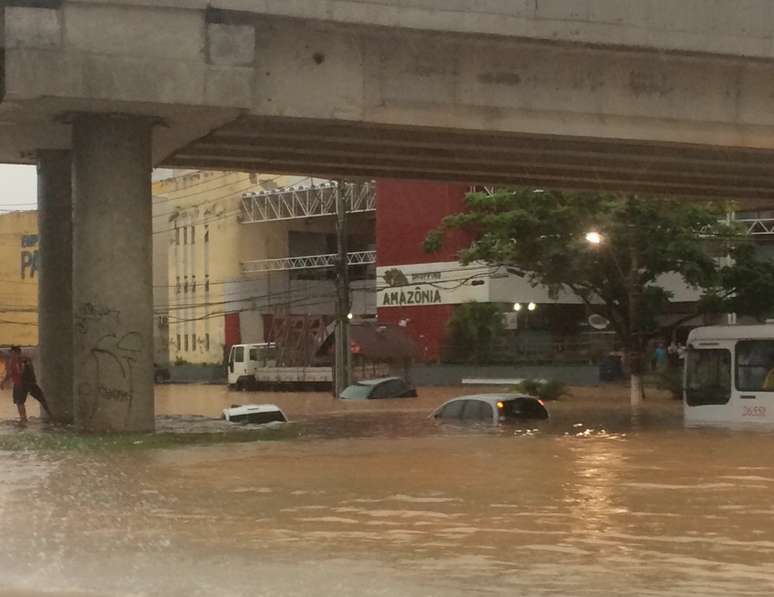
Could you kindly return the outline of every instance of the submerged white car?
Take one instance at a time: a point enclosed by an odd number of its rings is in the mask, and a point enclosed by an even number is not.
[[[223,410],[223,418],[228,422],[240,423],[261,424],[276,422],[287,422],[288,419],[282,409],[273,404],[258,404],[256,405],[233,405],[229,408]]]

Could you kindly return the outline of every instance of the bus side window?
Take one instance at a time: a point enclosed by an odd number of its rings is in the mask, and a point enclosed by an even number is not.
[[[774,341],[768,340],[745,340],[737,342],[736,348],[736,367],[737,371],[736,380],[737,388],[742,391],[774,391]]]

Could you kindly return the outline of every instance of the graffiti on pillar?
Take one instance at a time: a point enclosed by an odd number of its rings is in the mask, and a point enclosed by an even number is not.
[[[102,335],[90,350],[88,358],[92,373],[92,382],[80,382],[78,389],[79,398],[86,400],[91,405],[86,419],[91,420],[102,401],[126,404],[128,419],[134,396],[134,377],[133,372],[139,355],[144,347],[142,337],[137,331],[121,335],[110,333]]]
[[[143,336],[138,332],[121,330],[121,315],[120,311],[101,305],[87,302],[79,304],[75,314],[75,329],[83,336],[81,358],[85,358],[84,366],[85,370],[77,389],[79,401],[79,414],[88,427],[101,408],[113,411],[116,407],[129,421],[135,392],[135,369],[144,347]]]
[[[86,334],[89,330],[91,324],[99,323],[107,321],[108,326],[112,328],[120,323],[120,311],[112,309],[108,307],[96,305],[89,302],[80,304],[74,316],[75,324],[75,329],[81,334]]]
[[[21,237],[20,270],[20,276],[22,280],[30,279],[34,279],[39,269],[39,254],[38,247],[39,236],[36,234],[26,234]]]

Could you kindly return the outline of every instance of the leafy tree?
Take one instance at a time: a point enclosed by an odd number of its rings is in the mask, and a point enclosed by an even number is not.
[[[496,304],[469,302],[457,307],[448,325],[450,336],[455,352],[459,355],[464,355],[465,360],[479,364],[489,362],[495,353],[497,342],[502,336],[504,331],[502,312]]]
[[[425,249],[430,252],[439,250],[449,230],[464,229],[472,232],[475,240],[459,254],[462,262],[480,261],[518,267],[532,285],[545,285],[555,295],[563,286],[579,296],[591,311],[607,318],[626,347],[633,406],[642,400],[641,376],[647,341],[659,333],[656,318],[666,307],[671,295],[655,283],[660,274],[679,272],[688,284],[701,290],[703,294],[694,311],[675,325],[708,311],[752,314],[761,317],[770,309],[774,300],[774,264],[756,260],[751,242],[735,226],[724,221],[729,205],[700,203],[686,200],[597,193],[552,192],[530,189],[503,190],[492,193],[472,193],[467,196],[465,212],[448,216],[425,240]],[[596,231],[602,241],[595,245],[586,238],[590,231]],[[713,256],[732,256],[731,262],[724,265]]]

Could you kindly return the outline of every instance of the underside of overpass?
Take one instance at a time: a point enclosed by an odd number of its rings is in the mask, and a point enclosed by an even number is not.
[[[153,118],[151,157],[153,165],[271,171],[320,175],[432,179],[719,198],[774,200],[774,39],[770,3],[756,0],[741,12],[732,0],[716,0],[708,21],[699,4],[671,13],[655,0],[641,0],[636,11],[594,1],[493,3],[434,0],[329,0],[325,3],[265,1],[256,9],[234,0],[204,2],[107,0],[41,0],[11,2],[0,12],[0,161],[34,163],[38,149],[72,149],[72,120],[79,114],[114,113]]]
[[[431,128],[386,126],[313,120],[243,116],[184,147],[163,161],[165,167],[220,169],[301,174],[325,177],[357,177],[427,179],[493,184],[535,186],[567,190],[596,190],[719,199],[774,200],[774,150],[670,143],[641,142],[549,135],[506,134],[489,131],[456,131]]]
[[[774,200],[774,34],[770,2],[755,0],[742,12],[732,0],[715,0],[712,11],[702,11],[700,2],[671,13],[657,0],[642,0],[631,10],[593,1],[493,3],[435,0],[330,0],[318,3],[267,1],[254,8],[235,0],[204,2],[108,0],[43,0],[11,2],[0,12],[0,161],[34,163],[38,149],[72,149],[72,119],[79,114],[114,113],[153,118],[151,157],[154,165],[272,171],[334,176],[419,178],[721,198]]]

